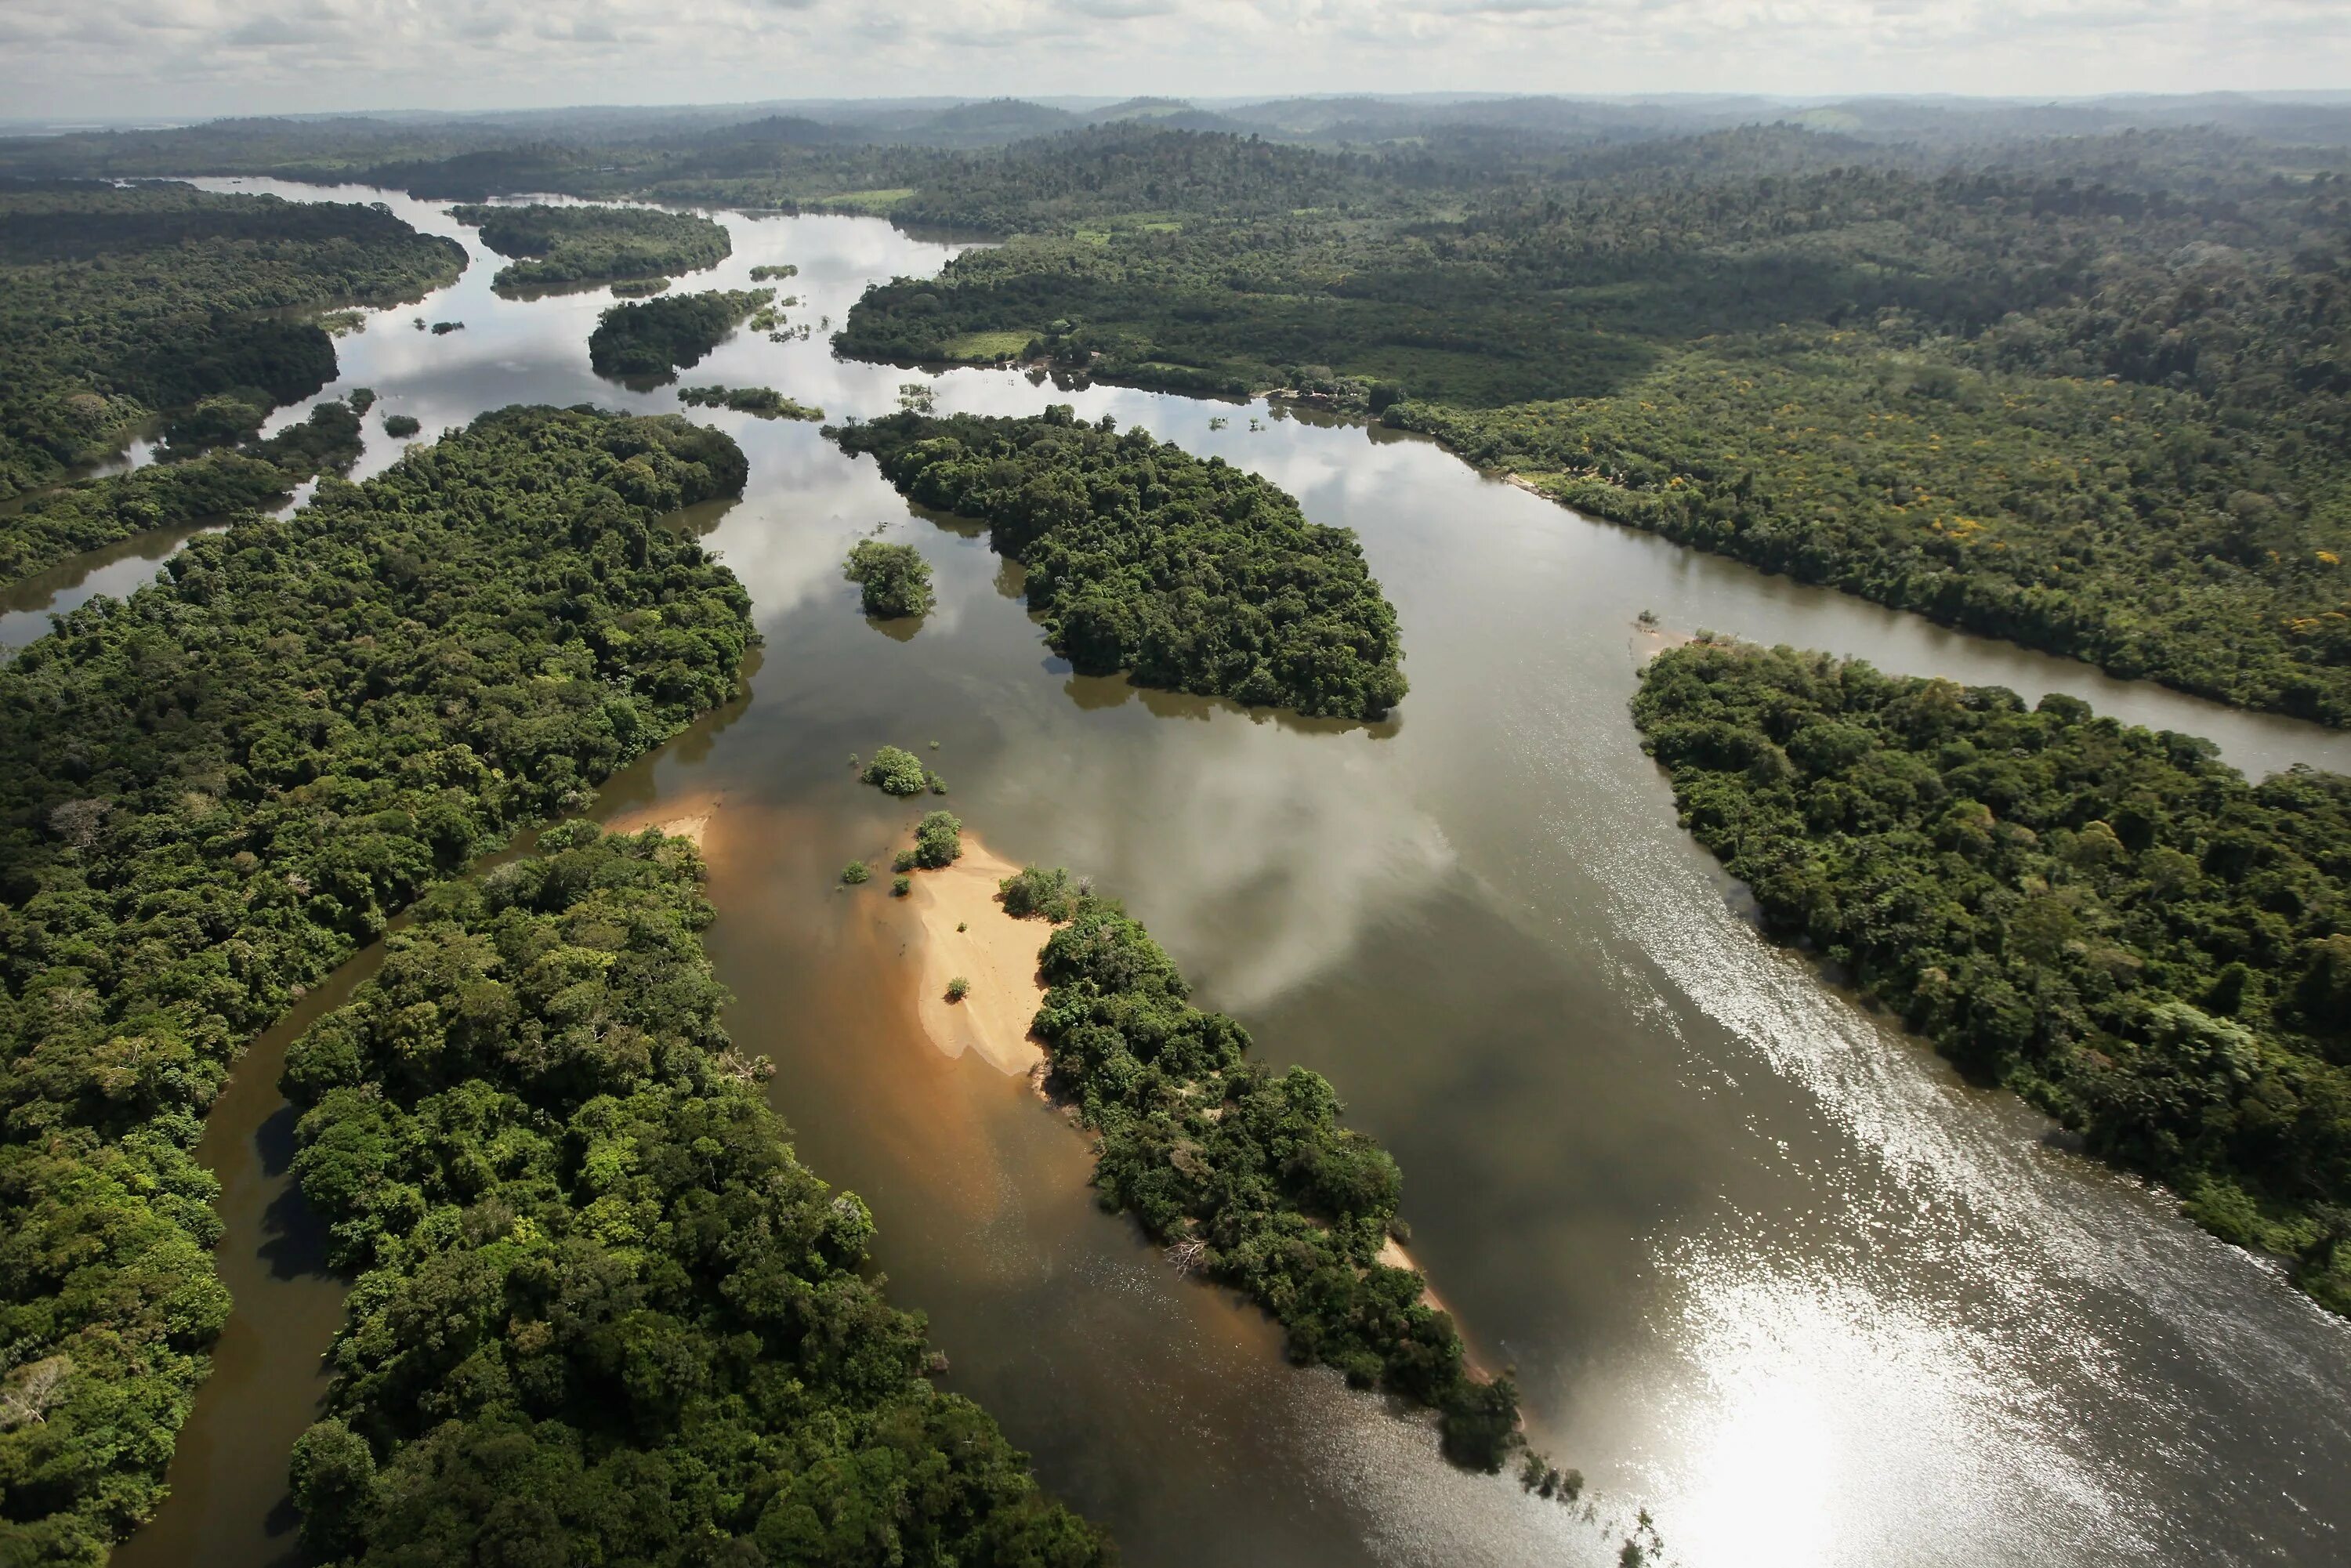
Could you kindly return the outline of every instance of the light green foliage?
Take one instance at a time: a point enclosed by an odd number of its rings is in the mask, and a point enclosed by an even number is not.
[[[1048,642],[1083,674],[1130,671],[1138,683],[1338,716],[1378,718],[1405,693],[1395,612],[1368,573],[1353,533],[1306,522],[1294,500],[1272,484],[1215,458],[1203,462],[1145,433],[1077,423],[1064,405],[1032,419],[930,418],[909,412],[831,432],[846,452],[873,454],[890,481],[916,502],[987,521],[995,549],[1025,564],[1027,602],[1045,615]]]
[[[946,992],[946,998],[952,1002],[959,1002],[967,996],[971,988],[971,982],[965,977],[957,976],[949,980]]]
[[[855,885],[862,884],[869,880],[872,873],[864,862],[853,859],[844,868],[840,876],[840,880],[843,884]]]
[[[1041,917],[1058,925],[1068,920],[1074,913],[1084,888],[1064,869],[1057,867],[1048,872],[1032,864],[999,882],[999,899],[1007,912],[1016,917]]]
[[[912,892],[912,878],[907,875],[901,874],[894,877],[892,885],[892,893],[894,897],[906,897]]]
[[[2093,1152],[2185,1194],[2191,1214],[2231,1239],[2297,1257],[2304,1287],[2338,1311],[2351,1305],[2351,779],[2297,768],[2254,786],[2215,759],[2209,742],[2098,719],[2081,701],[2051,695],[2031,712],[2009,691],[1889,676],[1822,654],[1701,643],[1661,654],[1646,667],[1634,710],[1649,747],[1670,771],[1687,826],[1753,889],[1772,930],[1808,940],[1960,1063],[2011,1083],[2085,1136]]]
[[[761,306],[773,290],[715,291],[618,303],[603,311],[589,340],[590,366],[603,376],[669,379],[675,370],[697,364],[727,333]]]
[[[1051,1084],[1100,1135],[1095,1179],[1106,1206],[1134,1213],[1152,1239],[1174,1249],[1185,1265],[1245,1291],[1282,1322],[1295,1359],[1334,1364],[1357,1386],[1382,1385],[1442,1413],[1446,1452],[1459,1463],[1492,1471],[1517,1444],[1515,1386],[1508,1377],[1479,1382],[1464,1369],[1462,1343],[1448,1316],[1426,1305],[1419,1275],[1378,1261],[1401,1192],[1396,1163],[1367,1135],[1340,1127],[1338,1098],[1328,1082],[1301,1067],[1278,1077],[1247,1058],[1250,1039],[1235,1020],[1192,1006],[1185,981],[1165,952],[1115,904],[1079,894],[1061,904],[1069,916],[1044,946],[1041,969],[1050,988],[1035,1024],[1050,1052]],[[1007,909],[1049,915],[1066,892],[1066,874],[1030,869],[1004,883]]]
[[[844,576],[860,585],[862,604],[866,614],[879,618],[896,618],[926,613],[934,605],[931,568],[914,547],[863,538],[853,547],[844,564]]]
[[[912,753],[893,746],[884,745],[879,748],[862,774],[862,781],[875,786],[890,795],[904,797],[922,793],[928,782],[928,775],[920,758]]]
[[[414,297],[456,276],[465,263],[461,246],[420,234],[385,211],[360,204],[287,203],[270,196],[212,195],[176,183],[131,187],[55,183],[0,188],[0,499],[62,478],[68,467],[105,456],[135,424],[157,413],[181,412],[220,393],[286,402],[312,393],[336,374],[331,339],[317,326],[265,314],[345,297],[383,301]],[[16,519],[0,517],[0,548],[25,558],[28,548],[10,540]],[[225,434],[243,434],[257,419]]]
[[[961,856],[960,836],[962,825],[958,818],[945,810],[934,810],[925,815],[917,828],[914,854],[915,866],[921,869],[942,869]]]
[[[291,1049],[282,1082],[301,1113],[294,1171],[341,1265],[359,1270],[322,1420],[298,1445],[291,1476],[308,1546],[331,1560],[372,1565],[481,1560],[493,1543],[527,1542],[534,1563],[894,1563],[1082,1568],[1106,1556],[1099,1535],[1047,1498],[984,1411],[927,1384],[922,1319],[893,1310],[861,1272],[873,1228],[866,1206],[801,1167],[758,1086],[765,1066],[736,1055],[716,1020],[725,1000],[696,934],[711,918],[690,842],[569,822],[541,835],[539,855],[434,891],[413,926],[391,937],[381,973]]]
[[[0,1432],[0,1561],[89,1561],[147,1513],[228,1303],[212,1268],[214,1182],[189,1153],[242,1045],[423,889],[534,817],[585,803],[595,782],[732,693],[752,632],[742,589],[690,538],[657,526],[660,511],[740,489],[746,464],[726,437],[682,421],[515,408],[492,414],[358,486],[326,481],[313,503],[287,518],[247,517],[174,557],[169,580],[121,601],[92,599],[0,671],[0,1338],[14,1366],[68,1354],[77,1368],[47,1419]]]
[[[753,282],[763,282],[790,277],[798,275],[799,269],[796,264],[768,264],[752,267],[749,276]]]
[[[530,205],[461,205],[451,208],[452,217],[479,229],[485,246],[503,256],[520,258],[501,268],[493,281],[496,289],[509,290],[603,279],[646,279],[713,267],[731,254],[731,240],[724,226],[705,216],[638,207]]]
[[[820,421],[825,416],[822,409],[799,403],[770,388],[727,388],[720,386],[682,388],[678,395],[681,402],[690,406],[722,406],[737,412],[748,413],[764,419],[787,419],[799,421]]]

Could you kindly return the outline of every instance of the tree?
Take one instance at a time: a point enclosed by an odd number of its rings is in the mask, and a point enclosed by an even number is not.
[[[864,539],[852,548],[844,565],[844,575],[860,585],[863,609],[868,615],[886,619],[925,614],[934,606],[931,569],[914,547]]]

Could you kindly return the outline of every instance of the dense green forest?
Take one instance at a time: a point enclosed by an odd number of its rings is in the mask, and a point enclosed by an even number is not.
[[[494,287],[506,290],[614,279],[651,279],[714,267],[732,253],[731,239],[724,226],[706,217],[643,207],[458,204],[450,215],[479,229],[484,244],[501,256],[517,258],[496,273]]]
[[[151,465],[129,474],[36,495],[0,521],[0,583],[25,576],[77,554],[149,530],[182,526],[256,507],[284,497],[294,481],[282,468],[261,459],[223,450],[184,463]]]
[[[717,1018],[725,1000],[695,933],[710,920],[692,844],[652,831],[629,838],[568,822],[541,834],[538,855],[433,891],[351,1005],[322,1020],[290,1051],[283,1083],[302,1115],[294,1170],[340,1265],[360,1270],[332,1363],[327,1416],[298,1441],[293,1476],[306,1543],[321,1561],[358,1563],[919,1563],[994,1568],[1079,1568],[1108,1558],[1099,1534],[1040,1494],[1026,1466],[982,1409],[931,1387],[922,1319],[893,1309],[860,1272],[873,1224],[857,1197],[831,1191],[798,1163],[758,1086],[763,1071],[731,1050]]]
[[[336,373],[332,340],[319,326],[267,314],[350,300],[385,302],[415,298],[456,277],[465,262],[454,241],[421,235],[379,205],[289,203],[270,196],[212,195],[178,183],[118,187],[59,182],[0,185],[0,498],[57,481],[72,466],[102,458],[144,422],[226,393],[246,405],[289,402],[317,391]]]
[[[1029,868],[1001,886],[1008,911],[1063,922],[1045,944],[1040,970],[1050,988],[1035,1025],[1050,1053],[1050,1087],[1070,1099],[1099,1138],[1095,1179],[1107,1207],[1132,1213],[1181,1268],[1242,1290],[1282,1322],[1294,1359],[1333,1365],[1356,1387],[1381,1386],[1441,1413],[1445,1452],[1460,1464],[1492,1471],[1519,1443],[1516,1386],[1507,1375],[1488,1381],[1471,1375],[1452,1319],[1425,1303],[1420,1275],[1381,1260],[1402,1192],[1396,1162],[1368,1135],[1339,1126],[1340,1104],[1329,1082],[1301,1067],[1278,1076],[1248,1058],[1250,1038],[1231,1018],[1196,1008],[1174,960],[1117,904],[1077,890],[1066,873]]]
[[[897,210],[1021,229],[1028,236],[869,291],[836,341],[845,351],[893,360],[1040,359],[1093,374],[1202,392],[1293,390],[1437,435],[1473,461],[1592,513],[1959,624],[2244,706],[2351,723],[2351,188],[2340,150],[2271,148],[2204,131],[2016,144],[1931,161],[1784,127],[1552,156],[1399,154],[1385,163],[1266,148],[1254,158],[1210,156],[1220,139],[1118,130],[1015,149],[970,186],[916,192]],[[1295,204],[1301,161],[1322,170],[1327,204]],[[1197,170],[1219,202],[1190,205]]]
[[[148,1511],[229,1302],[213,1270],[214,1179],[192,1157],[203,1118],[244,1043],[416,894],[527,821],[584,804],[595,782],[732,692],[751,633],[747,596],[692,538],[657,526],[660,513],[742,488],[747,463],[726,436],[680,420],[515,408],[488,415],[358,486],[325,479],[312,503],[286,518],[248,516],[173,557],[168,580],[120,601],[94,598],[0,670],[0,1331],[12,1409],[37,1392],[32,1414],[0,1429],[0,1561],[89,1563]]]
[[[2192,1216],[2227,1239],[2294,1258],[2302,1286],[2335,1311],[2351,1312],[2351,779],[2298,767],[2253,785],[2217,759],[2209,741],[2099,719],[2083,702],[2053,694],[2030,710],[2010,691],[1889,676],[1823,654],[1704,642],[1660,654],[1646,668],[1633,711],[1693,833],[1752,889],[1772,931],[1804,941],[1969,1070],[2010,1083],[2085,1136],[2093,1153],[2172,1186]]]
[[[604,311],[589,340],[590,364],[598,374],[611,377],[672,378],[675,370],[695,365],[742,321],[770,301],[773,289],[715,291],[618,303]]]
[[[1293,499],[1271,484],[1214,457],[1204,462],[1136,427],[1120,434],[1107,417],[1092,425],[1075,421],[1065,404],[1031,418],[932,417],[911,412],[827,431],[851,454],[872,454],[893,486],[918,503],[987,521],[994,549],[1025,566],[1027,603],[1045,616],[1048,643],[1082,674],[1129,672],[1139,684],[1295,708],[1304,713],[1368,719],[1384,716],[1405,693],[1395,612],[1368,573],[1353,531],[1307,522]]]

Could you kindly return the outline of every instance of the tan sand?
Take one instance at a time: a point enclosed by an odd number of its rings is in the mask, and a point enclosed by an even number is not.
[[[626,812],[605,824],[608,832],[632,834],[653,825],[670,836],[686,838],[707,856],[710,849],[709,838],[713,821],[724,801],[715,793],[666,801]]]
[[[912,873],[914,890],[906,900],[921,926],[917,977],[920,1020],[935,1045],[949,1057],[973,1051],[1006,1075],[1028,1075],[1043,1059],[1043,1048],[1030,1036],[1030,1024],[1046,994],[1038,974],[1040,950],[1052,930],[1042,919],[1016,919],[1006,913],[997,896],[999,881],[1021,869],[994,854],[967,831],[961,857],[949,868]],[[946,998],[949,982],[958,976],[970,981],[969,992],[958,1002]]]

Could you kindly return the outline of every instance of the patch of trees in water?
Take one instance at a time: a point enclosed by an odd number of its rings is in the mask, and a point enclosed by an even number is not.
[[[2192,1217],[2227,1239],[2294,1259],[2301,1286],[2336,1312],[2351,1312],[2351,779],[2300,767],[2250,784],[2197,737],[2126,727],[2059,694],[2030,710],[2008,690],[1895,677],[1824,654],[1705,641],[1659,654],[1646,667],[1633,707],[1647,747],[1669,770],[1685,825],[1754,892],[1771,931],[1811,945],[1970,1071],[2008,1083],[2085,1137],[2093,1154],[2172,1186]]]
[[[212,195],[178,183],[133,186],[50,181],[0,189],[0,499],[57,480],[71,467],[108,456],[129,431],[158,413],[187,410],[207,397],[255,389],[273,403],[314,393],[337,373],[331,337],[319,326],[259,314],[349,298],[382,301],[416,298],[458,276],[465,263],[462,246],[419,233],[379,205],[286,202],[271,196]]]
[[[699,361],[739,324],[769,303],[772,288],[738,291],[714,291],[618,303],[603,311],[589,340],[591,367],[600,376],[664,379]]]
[[[844,576],[860,585],[862,606],[868,616],[888,619],[926,614],[934,603],[931,569],[914,547],[865,538],[852,549],[844,566]]]
[[[715,267],[731,254],[731,239],[724,226],[707,217],[646,207],[460,204],[450,209],[452,217],[478,230],[486,246],[512,259],[493,278],[496,289],[511,290],[607,279],[644,280]]]
[[[1048,643],[1082,674],[1130,672],[1138,684],[1340,717],[1374,720],[1387,713],[1406,692],[1395,612],[1367,570],[1353,532],[1307,522],[1292,498],[1270,482],[1214,458],[1202,461],[1142,430],[1079,423],[1065,404],[1029,418],[933,417],[913,411],[828,431],[846,453],[874,455],[885,477],[914,501],[987,522],[994,549],[1024,563],[1028,605],[1045,615]]]
[[[723,407],[765,419],[781,419],[813,422],[824,419],[824,410],[798,402],[769,387],[734,388],[714,385],[681,389],[678,395],[681,403],[689,406]]]
[[[248,516],[173,557],[166,581],[121,600],[91,599],[0,671],[0,1323],[10,1349],[5,1395],[38,1405],[29,1418],[0,1422],[0,1558],[89,1563],[148,1514],[229,1303],[214,1270],[215,1179],[192,1155],[204,1117],[245,1044],[412,898],[528,821],[584,804],[594,783],[732,693],[752,632],[743,590],[697,543],[655,520],[676,507],[741,490],[747,464],[726,436],[681,420],[515,408],[490,414],[358,486],[327,479],[312,503],[286,518]],[[220,455],[143,483],[172,486],[209,469],[233,486],[242,461]]]
[[[1332,1364],[1357,1388],[1385,1387],[1440,1414],[1445,1453],[1458,1463],[1492,1472],[1521,1444],[1513,1380],[1473,1376],[1450,1315],[1427,1305],[1419,1274],[1382,1261],[1402,1192],[1396,1162],[1368,1135],[1339,1125],[1341,1105],[1330,1082],[1303,1067],[1278,1076],[1248,1058],[1251,1039],[1233,1019],[1196,1008],[1174,961],[1121,906],[1080,887],[1063,872],[1030,867],[1000,884],[1005,910],[1060,924],[1043,947],[1041,972],[1050,988],[1035,1024],[1050,1052],[1050,1086],[1098,1135],[1095,1180],[1105,1207],[1132,1213],[1180,1269],[1240,1289],[1283,1323],[1295,1361]]]
[[[294,1170],[342,1266],[359,1270],[323,1419],[297,1444],[292,1474],[307,1545],[323,1559],[364,1564],[477,1559],[490,1542],[528,1542],[533,1562],[936,1563],[1078,1568],[1109,1559],[1100,1533],[1044,1495],[989,1416],[967,1398],[935,1391],[922,1318],[893,1309],[862,1272],[873,1224],[857,1197],[831,1191],[798,1162],[759,1089],[767,1064],[737,1054],[717,1020],[726,1000],[696,935],[712,918],[689,841],[567,822],[542,834],[536,856],[428,894],[413,927],[392,937],[380,975],[293,1047],[283,1083],[302,1114]]]

